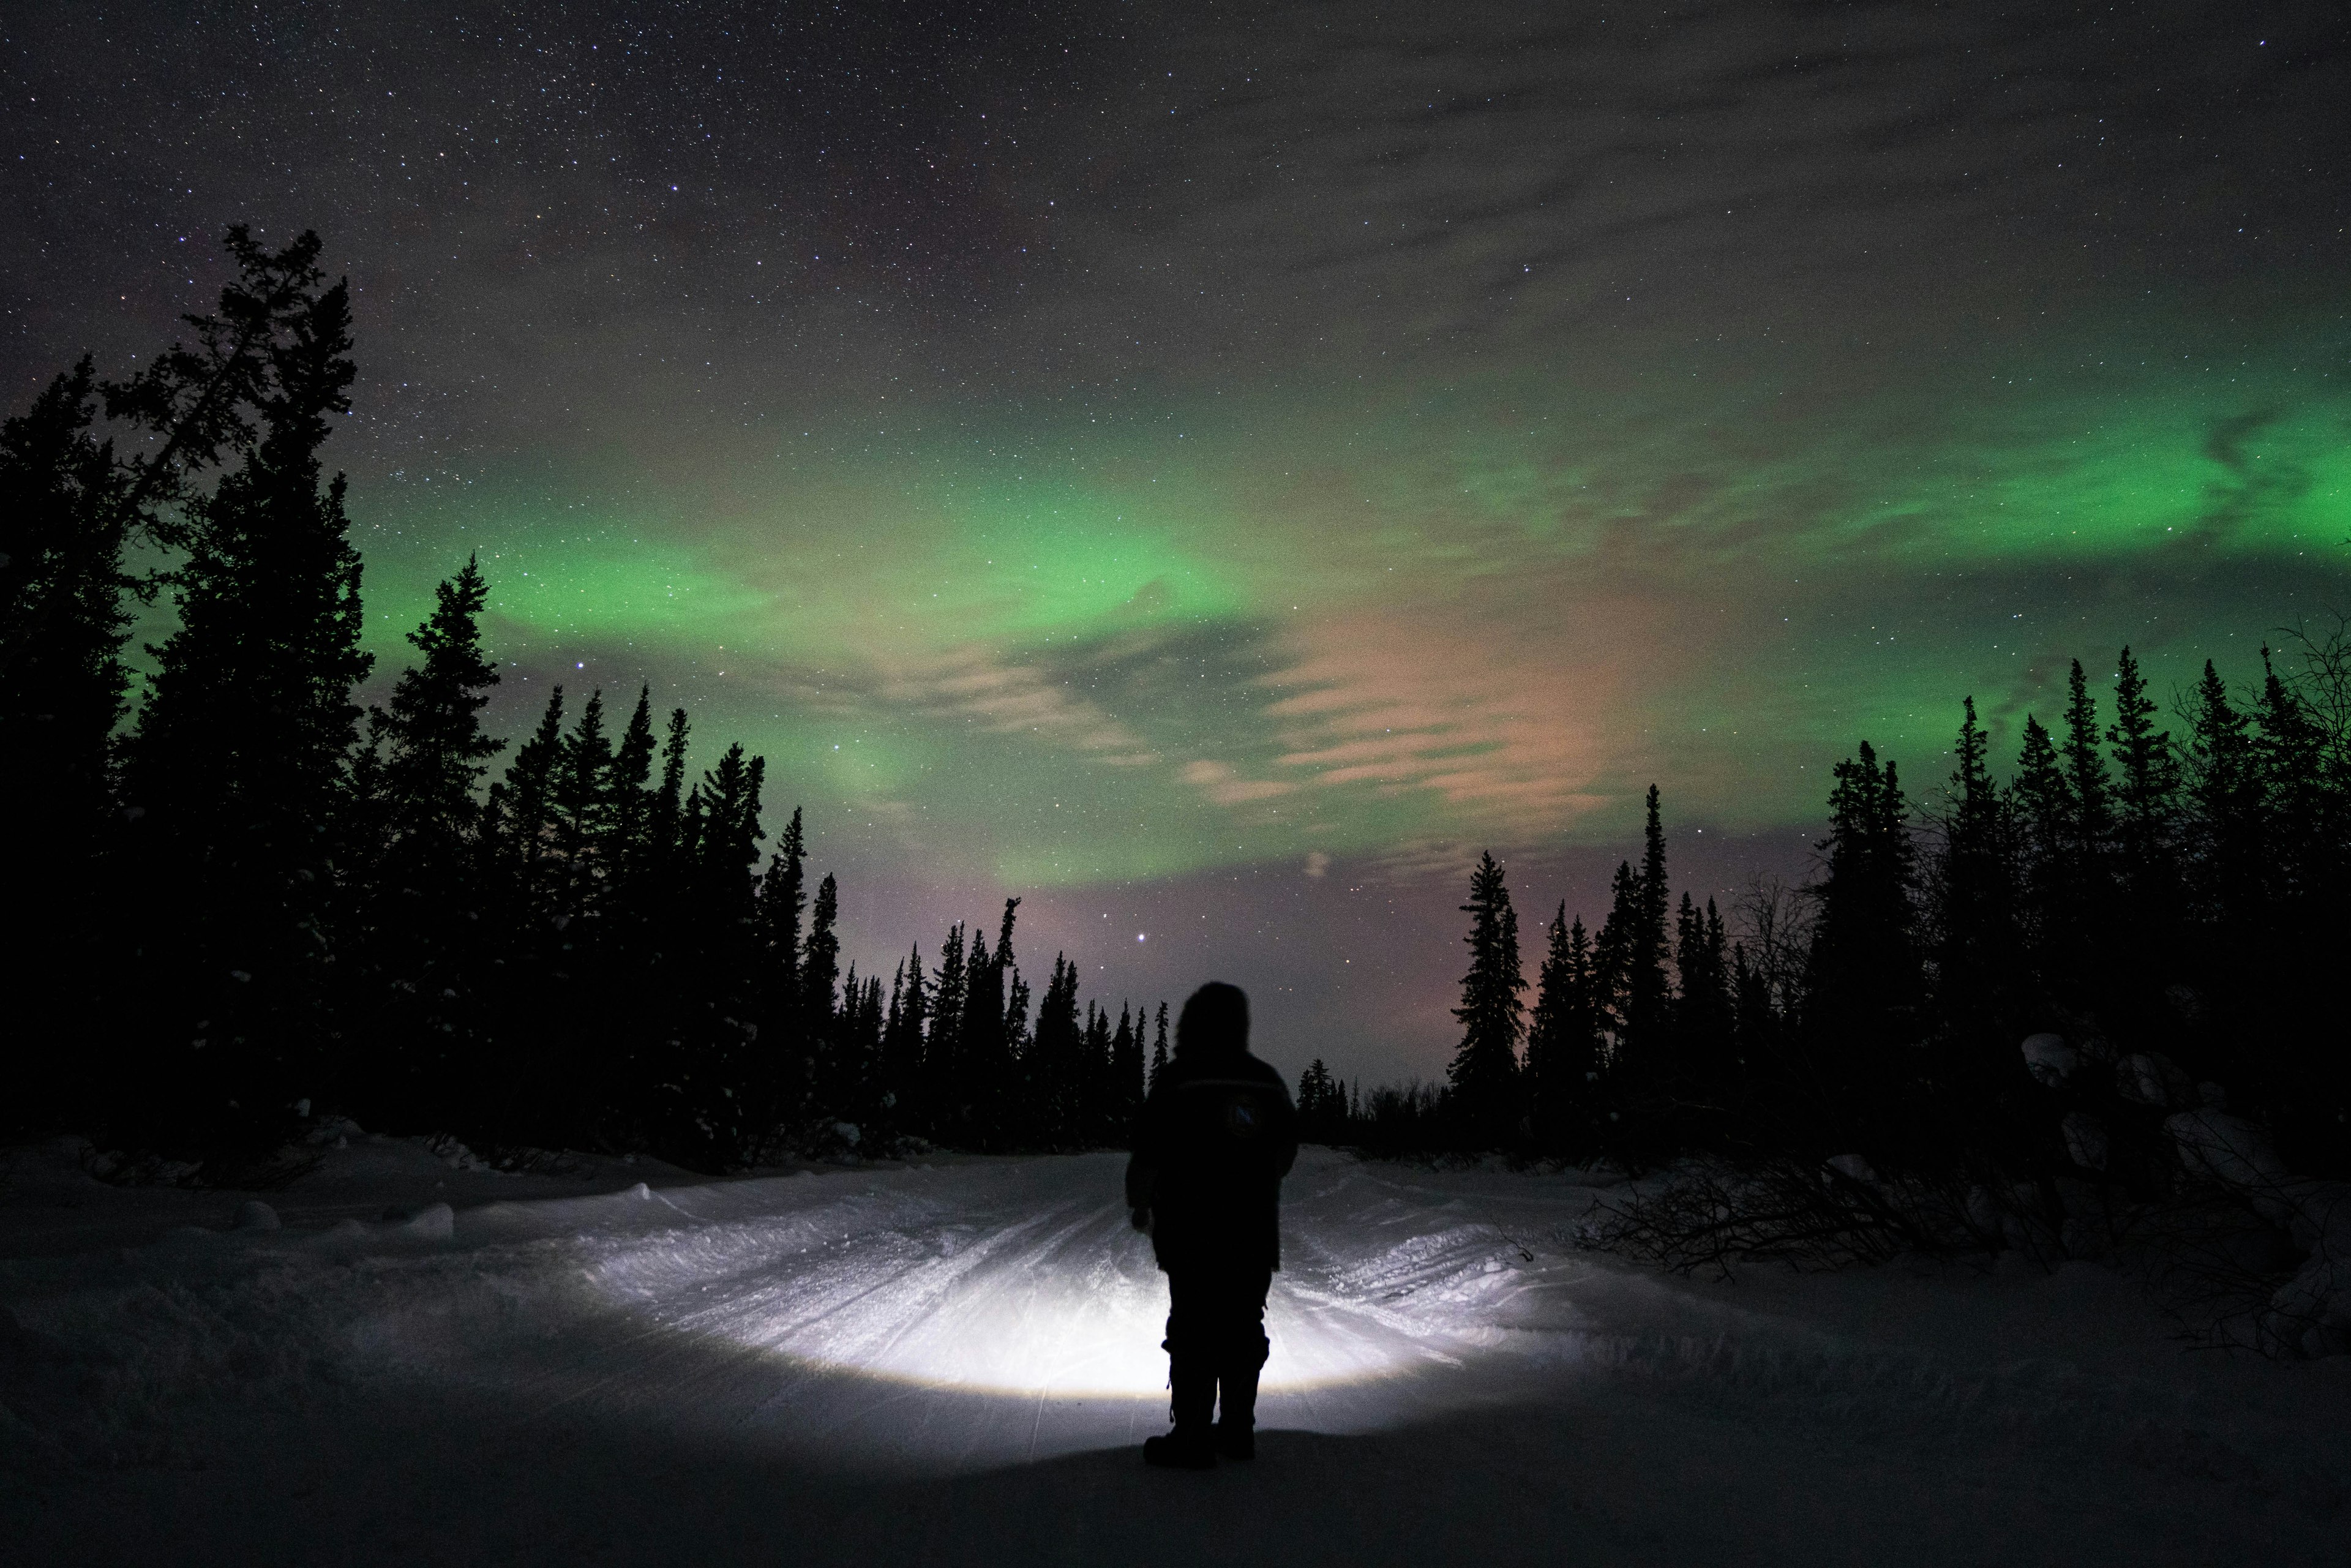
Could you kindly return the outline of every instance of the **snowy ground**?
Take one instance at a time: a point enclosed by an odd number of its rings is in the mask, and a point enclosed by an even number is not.
[[[363,1138],[269,1201],[284,1228],[237,1229],[238,1197],[102,1186],[54,1150],[17,1151],[0,1193],[0,1562],[114,1563],[1542,1562],[1549,1563],[2351,1563],[2351,1357],[2291,1366],[2183,1351],[2130,1283],[2100,1268],[1900,1270],[1693,1284],[1573,1252],[1565,1239],[1593,1195],[1573,1178],[1386,1167],[1309,1150],[1290,1183],[1259,1461],[1203,1475],[1146,1471],[1135,1445],[1165,1424],[1162,1282],[1118,1205],[1119,1156],[976,1160],[708,1184],[659,1167],[587,1164],[559,1178],[452,1169],[410,1144]]]

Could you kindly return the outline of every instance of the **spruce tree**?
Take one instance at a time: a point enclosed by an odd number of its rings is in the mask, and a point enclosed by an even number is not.
[[[1548,949],[1540,971],[1536,1003],[1529,1030],[1525,1065],[1538,1142],[1544,1149],[1580,1157],[1589,1155],[1597,1134],[1602,1060],[1601,1017],[1593,946],[1580,917],[1570,923],[1562,901],[1549,929]]]
[[[2145,680],[2127,645],[2118,655],[2116,720],[2106,733],[2118,772],[2115,795],[2116,840],[2126,889],[2141,909],[2169,904],[2172,894],[2170,874],[2176,863],[2172,832],[2181,779],[2179,759],[2168,732],[2156,729],[2157,703],[2147,695]]]
[[[1688,893],[1683,893],[1677,919],[1676,967],[1680,988],[1674,1012],[1677,1097],[1695,1112],[1701,1106],[1716,1124],[1731,1091],[1735,1009],[1725,927],[1712,898],[1701,912]]]
[[[956,923],[943,940],[935,976],[932,1013],[924,1056],[926,1103],[929,1106],[933,1135],[946,1143],[961,1135],[964,1108],[961,1051],[965,995],[968,979],[964,924]]]
[[[1016,966],[1007,969],[1003,1056],[1008,1070],[999,1093],[1008,1102],[1017,1101],[1018,1064],[1025,1060],[1031,1044],[1029,1021],[1032,998],[1029,986]],[[1016,1104],[1007,1103],[1007,1124],[1018,1128],[1023,1113]]]
[[[1813,1047],[1818,1108],[1831,1119],[1823,1127],[1848,1140],[1889,1133],[1887,1088],[1903,1071],[1897,1052],[1918,1038],[1923,985],[1914,898],[1915,852],[1895,764],[1880,764],[1865,740],[1853,758],[1835,765],[1823,878],[1813,889],[1819,914],[1808,968],[1804,1028]]]
[[[643,870],[653,804],[653,763],[656,749],[651,713],[649,687],[643,687],[614,749],[609,772],[611,837],[615,847],[611,870],[624,888]]]
[[[1636,931],[1642,921],[1640,883],[1629,862],[1621,862],[1611,880],[1611,906],[1594,940],[1595,995],[1601,1009],[1602,1021],[1610,1037],[1609,1076],[1622,1082],[1632,1079],[1627,998],[1629,976],[1637,942]]]
[[[1011,1042],[1008,1037],[1008,973],[1012,964],[1010,946],[1019,899],[1008,900],[999,929],[998,950],[992,955],[983,936],[974,933],[966,959],[961,1036],[957,1059],[957,1113],[980,1146],[1002,1147],[1013,1134],[1006,1121],[1010,1112]]]
[[[1167,1065],[1169,1032],[1168,1005],[1164,1000],[1158,1008],[1155,1017],[1155,1031],[1146,1091],[1155,1090]]]
[[[504,743],[484,733],[479,716],[500,676],[482,648],[478,621],[488,592],[474,558],[455,576],[438,584],[432,615],[407,637],[422,660],[402,672],[383,708],[371,712],[371,746],[362,757],[372,780],[353,789],[365,814],[363,850],[347,835],[338,882],[345,901],[337,1004],[350,1014],[354,1040],[347,1104],[371,1125],[430,1130],[434,1113],[465,1120],[479,1113],[480,1107],[453,1104],[447,1085],[469,1079],[483,1052],[490,998],[482,994],[496,945],[481,927],[486,893],[475,848],[482,810],[475,790]]]
[[[2275,668],[2271,649],[2261,649],[2264,682],[2252,710],[2252,757],[2262,793],[2269,894],[2278,907],[2273,918],[2282,929],[2293,919],[2305,918],[2304,908],[2320,897],[2335,892],[2328,818],[2322,733],[2307,706]]]
[[[2053,867],[2064,860],[2074,814],[2072,797],[2050,733],[2030,714],[2026,715],[2018,773],[2013,788],[2018,810],[2026,837],[2029,857],[2036,866]]]
[[[1625,956],[1625,995],[1626,1034],[1634,1055],[1660,1052],[1670,1031],[1671,994],[1667,971],[1670,901],[1658,788],[1652,784],[1646,800],[1643,862],[1638,876],[1637,922],[1632,929]],[[1657,1062],[1653,1069],[1660,1077],[1672,1071],[1668,1063]]]
[[[1079,978],[1075,966],[1058,953],[1043,998],[1038,1006],[1029,1056],[1029,1081],[1035,1105],[1035,1134],[1050,1145],[1063,1145],[1077,1140],[1085,1111],[1081,1058],[1081,1026],[1078,1013]]]
[[[555,791],[563,743],[564,691],[560,685],[554,686],[536,730],[519,747],[502,780],[491,789],[489,801],[492,849],[500,862],[500,883],[511,901],[507,918],[533,927],[560,912],[560,901],[551,866],[551,836],[556,815]]]
[[[0,675],[0,819],[13,825],[9,883],[18,934],[0,947],[0,982],[9,1000],[0,1015],[18,1039],[49,1040],[90,1033],[89,999],[102,994],[102,969],[114,958],[103,936],[99,861],[110,815],[110,739],[124,711],[130,674],[121,654],[138,582],[124,568],[124,546],[131,520],[123,501],[131,481],[92,431],[96,392],[88,357],[38,395],[26,413],[0,423],[0,648],[13,651]],[[0,1113],[0,1135],[89,1114],[94,1083],[75,1054],[43,1049],[21,1053],[15,1096]]]
[[[1107,1010],[1089,1001],[1081,1044],[1081,1082],[1083,1098],[1082,1135],[1089,1144],[1101,1136],[1107,1119],[1103,1093],[1111,1081],[1113,1051],[1113,1030]]]
[[[1141,1021],[1132,1017],[1130,1008],[1123,1003],[1112,1043],[1106,1134],[1109,1141],[1120,1147],[1130,1144],[1142,1101],[1145,1077]]]
[[[2022,983],[2011,800],[2002,795],[1989,771],[1988,745],[1970,696],[1963,700],[1963,722],[1955,744],[1956,761],[1935,826],[1938,833],[1928,875],[1929,948],[1938,1013],[1947,1019],[1962,1020],[1976,1038],[2013,1024]],[[2050,783],[2045,733],[2041,734],[2043,759],[2034,799],[2045,799]],[[2044,809],[2043,821],[2053,825],[2058,814]]]
[[[121,593],[141,588],[122,571],[123,549],[137,542],[177,549],[189,544],[187,507],[196,476],[227,460],[250,460],[257,436],[256,412],[278,386],[281,356],[319,325],[320,240],[308,231],[276,253],[256,245],[246,225],[234,225],[225,242],[239,275],[221,290],[217,313],[185,317],[196,345],[175,342],[127,381],[99,386],[108,415],[144,430],[153,439],[125,457],[90,437],[89,358],[57,379],[0,441],[0,702],[17,693],[50,693],[65,703],[95,630],[101,644]],[[46,666],[39,672],[18,668],[28,660]]]
[[[330,844],[360,714],[350,694],[372,664],[361,647],[360,560],[349,540],[342,476],[325,479],[319,454],[351,382],[349,288],[340,283],[312,295],[320,275],[310,266],[302,272],[303,297],[268,344],[255,398],[259,439],[210,494],[191,502],[186,562],[173,574],[181,624],[158,649],[149,696],[125,749],[125,795],[145,812],[137,856],[169,921],[185,922],[176,962],[146,970],[155,1033],[177,1042],[170,1072],[193,1103],[212,1112],[228,1144],[258,1148],[279,1134],[290,1103],[309,1095],[335,1049],[334,1028],[319,995]]]
[[[2024,945],[2043,995],[2071,994],[2086,963],[2087,939],[2084,912],[2084,890],[2075,847],[2077,813],[2074,793],[2053,737],[2032,715],[2026,715],[2016,777],[2010,790],[2017,835],[2020,885],[2025,915]]]
[[[820,883],[810,913],[810,924],[800,969],[799,1007],[800,1036],[816,1065],[815,1076],[821,1111],[830,1115],[839,1108],[831,1099],[839,1088],[840,1077],[835,1054],[840,943],[835,930],[838,915],[838,891],[835,877],[828,873]]]
[[[798,1117],[814,1089],[814,1063],[809,1052],[802,1006],[801,922],[805,906],[805,841],[801,810],[796,807],[761,879],[758,909],[763,952],[758,1014],[768,1116],[778,1122]],[[922,1013],[919,949],[913,967],[914,1001],[911,1009],[901,1007],[919,1042]]]
[[[893,995],[882,1047],[884,1091],[893,1124],[907,1129],[925,1124],[922,1059],[924,1030],[928,1014],[929,998],[919,944],[914,946],[893,977]]]
[[[1653,784],[1647,791],[1645,818],[1645,846],[1641,870],[1622,862],[1611,882],[1611,909],[1595,941],[1595,982],[1613,1040],[1608,1070],[1612,1096],[1623,1107],[1660,1093],[1675,1071],[1671,1034],[1672,994],[1667,973],[1670,901],[1658,789]]]
[[[674,708],[667,721],[662,750],[662,772],[650,803],[644,848],[656,877],[674,877],[680,865],[684,820],[684,799],[690,724],[685,709]]]
[[[592,691],[571,730],[559,743],[551,791],[553,854],[559,891],[556,895],[560,911],[577,920],[601,915],[607,852],[612,846],[617,812],[612,792],[613,749],[604,727],[601,690]]]
[[[1334,1084],[1326,1064],[1319,1057],[1312,1060],[1301,1075],[1294,1101],[1301,1138],[1307,1141],[1329,1142],[1343,1117],[1343,1095]]]
[[[2281,1155],[2299,1169],[2351,1170],[2351,1064],[2341,1043],[2339,987],[2333,977],[2350,933],[2343,913],[2343,888],[2351,876],[2341,776],[2329,764],[2325,728],[2300,692],[2274,667],[2270,649],[2262,648],[2263,685],[2252,706],[2250,754],[2261,797],[2264,906],[2256,927],[2265,940],[2253,955],[2237,1030],[2241,1075],[2271,1106]]]
[[[480,805],[476,794],[490,761],[506,745],[484,733],[479,716],[500,676],[483,649],[478,622],[488,593],[475,557],[457,574],[437,585],[434,612],[407,638],[423,661],[402,673],[385,706],[387,750],[384,770],[392,838],[413,858],[459,858],[475,828]]]
[[[2262,919],[2266,871],[2263,850],[2263,778],[2255,753],[2250,718],[2237,708],[2213,664],[2208,659],[2192,704],[2186,763],[2190,864],[2198,915],[2208,931],[2234,948],[2231,934],[2245,933]]]
[[[44,824],[18,842],[20,858],[54,854],[63,833],[87,856],[92,826],[107,815],[110,740],[125,710],[131,674],[122,656],[131,618],[129,602],[143,586],[124,566],[124,550],[133,520],[124,503],[133,481],[116,463],[111,444],[93,435],[97,391],[89,358],[56,378],[24,413],[0,423],[0,644],[14,654],[0,672],[0,752],[20,762],[0,772],[0,796],[13,822]]]
[[[1471,930],[1464,939],[1471,952],[1470,967],[1462,979],[1462,1000],[1453,1012],[1463,1027],[1463,1037],[1447,1071],[1460,1127],[1472,1147],[1494,1147],[1511,1140],[1517,1120],[1518,1046],[1524,1030],[1524,1006],[1519,994],[1526,988],[1519,951],[1517,924],[1501,867],[1488,852],[1472,873],[1469,900],[1460,910],[1472,915]]]
[[[724,1168],[753,1157],[758,1140],[768,1133],[763,1108],[745,1090],[758,1080],[757,1018],[767,978],[757,911],[760,802],[766,763],[733,744],[689,794],[680,834],[685,897],[679,908],[682,992],[674,1044],[660,1081],[672,1096],[663,1134],[674,1155],[701,1168]],[[817,899],[820,924],[831,916],[831,878]]]
[[[2071,661],[2062,762],[2066,781],[2072,853],[2085,879],[2095,873],[2111,844],[2114,826],[2112,784],[2099,744],[2102,735],[2081,662]]]

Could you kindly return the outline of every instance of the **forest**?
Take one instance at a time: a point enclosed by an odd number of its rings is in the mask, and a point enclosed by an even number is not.
[[[656,715],[649,691],[609,716],[601,693],[552,693],[537,727],[510,749],[479,717],[499,676],[481,640],[488,585],[470,559],[444,580],[382,706],[361,709],[361,559],[350,541],[342,478],[325,476],[319,453],[355,376],[347,287],[324,284],[315,235],[272,252],[239,228],[227,237],[241,274],[180,343],[124,382],[101,381],[85,358],[0,430],[0,727],[18,936],[5,955],[12,1059],[0,1124],[15,1134],[66,1129],[206,1182],[268,1181],[329,1119],[463,1140],[495,1159],[566,1148],[653,1152],[696,1170],[732,1170],[791,1155],[886,1154],[916,1138],[970,1148],[1092,1146],[1119,1141],[1144,1091],[1146,1047],[1165,1061],[1168,1014],[1081,1002],[1076,967],[1057,956],[1038,995],[1015,959],[1016,898],[994,920],[955,925],[928,962],[917,945],[888,977],[841,971],[834,877],[811,880],[799,810],[765,852],[764,762],[736,746],[690,778],[688,714]],[[166,593],[178,613],[134,714],[127,644],[136,608]]]
[[[2351,930],[2341,890],[2351,865],[2351,628],[2339,622],[2325,635],[2283,632],[2284,654],[2262,646],[2257,681],[2233,687],[2211,661],[2167,717],[2127,646],[2116,657],[2106,718],[2078,659],[2054,729],[2027,714],[2013,770],[1997,778],[1972,699],[1962,699],[1951,771],[1918,806],[1866,740],[1836,767],[1813,878],[1799,888],[1759,882],[1730,912],[1671,893],[1659,790],[1648,790],[1643,857],[1616,868],[1608,912],[1595,933],[1561,904],[1545,925],[1532,988],[1504,869],[1489,853],[1470,876],[1458,1048],[1443,1085],[1350,1092],[1315,1062],[1301,1085],[1301,1110],[1320,1126],[1376,1144],[1499,1149],[1642,1167],[1684,1154],[1805,1150],[1892,1167],[1976,1156],[2029,1164],[2064,1154],[2057,1133],[2036,1134],[2053,1079],[2077,1098],[2097,1085],[2149,1112],[2208,1104],[2255,1119],[2294,1168],[2335,1176],[2351,1167],[2351,1071],[2335,963]],[[2022,1048],[2041,1034],[2066,1040],[2063,1071]]]

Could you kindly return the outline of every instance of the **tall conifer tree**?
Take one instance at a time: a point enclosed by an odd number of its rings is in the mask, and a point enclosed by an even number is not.
[[[318,994],[330,841],[360,715],[350,694],[372,664],[361,646],[360,559],[349,540],[342,477],[324,478],[319,453],[353,377],[347,285],[316,290],[320,274],[299,265],[302,296],[269,342],[255,396],[259,438],[212,493],[192,504],[187,560],[175,575],[181,625],[154,653],[158,668],[126,752],[126,793],[147,812],[140,863],[159,874],[152,895],[190,928],[179,948],[183,963],[148,969],[157,1031],[189,1042],[175,1062],[186,1092],[212,1104],[229,1143],[254,1145],[274,1137],[291,1102],[319,1091],[316,1080],[334,1052],[334,1026]]]
[[[0,672],[0,820],[12,824],[9,883],[18,931],[0,950],[0,987],[7,997],[0,1026],[29,1041],[90,1034],[89,998],[100,994],[101,971],[120,955],[106,951],[99,862],[110,816],[110,739],[125,709],[130,675],[122,656],[137,581],[124,568],[124,548],[131,520],[123,500],[131,482],[91,431],[96,404],[91,363],[87,357],[37,396],[27,413],[0,424],[0,649],[12,653]],[[54,1125],[89,1111],[99,1098],[86,1062],[75,1054],[40,1048],[20,1054],[12,1104],[0,1110],[0,1134]]]
[[[454,1073],[480,1057],[486,1019],[479,989],[496,953],[481,925],[485,894],[475,848],[482,809],[475,790],[504,742],[485,735],[478,716],[499,676],[482,647],[478,621],[488,590],[471,557],[456,577],[438,584],[434,612],[407,638],[423,660],[402,673],[384,707],[371,714],[373,741],[382,748],[364,810],[364,849],[348,836],[338,880],[345,894],[338,1001],[352,1014],[355,1059],[344,1073],[345,1103],[373,1125],[406,1128],[429,1120],[428,1103]]]
[[[1599,1109],[1602,1059],[1601,1014],[1593,947],[1580,917],[1570,924],[1563,901],[1550,925],[1548,949],[1540,972],[1535,1008],[1529,1030],[1525,1064],[1539,1142],[1548,1149],[1581,1156],[1590,1152]]]
[[[1463,977],[1461,1002],[1452,1012],[1463,1027],[1462,1040],[1447,1070],[1463,1134],[1477,1146],[1490,1147],[1510,1140],[1517,1119],[1514,1092],[1518,1077],[1518,1047],[1524,1030],[1524,1005],[1519,994],[1526,988],[1519,948],[1517,923],[1501,865],[1487,852],[1472,873],[1469,900],[1460,910],[1472,915],[1471,930],[1464,939],[1471,953],[1470,967]]]
[[[1815,1050],[1817,1107],[1830,1117],[1823,1129],[1849,1141],[1872,1129],[1886,1136],[1888,1086],[1900,1073],[1896,1052],[1918,1038],[1922,980],[1914,899],[1915,853],[1895,764],[1881,764],[1865,740],[1853,758],[1835,765],[1823,879],[1813,888],[1819,912],[1808,971],[1804,1029]]]

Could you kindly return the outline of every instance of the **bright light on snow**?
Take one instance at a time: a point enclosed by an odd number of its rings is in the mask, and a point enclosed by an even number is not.
[[[1144,1238],[1130,1230],[1123,1207],[1086,1203],[992,1228],[933,1224],[811,1238],[808,1223],[778,1218],[647,1237],[590,1271],[602,1291],[677,1332],[716,1338],[809,1364],[933,1386],[1052,1398],[1165,1397],[1167,1360],[1162,1346],[1168,1292]],[[1455,1357],[1426,1342],[1434,1336],[1461,1349],[1460,1324],[1440,1333],[1277,1274],[1267,1319],[1273,1350],[1262,1381],[1268,1392],[1360,1382]]]

